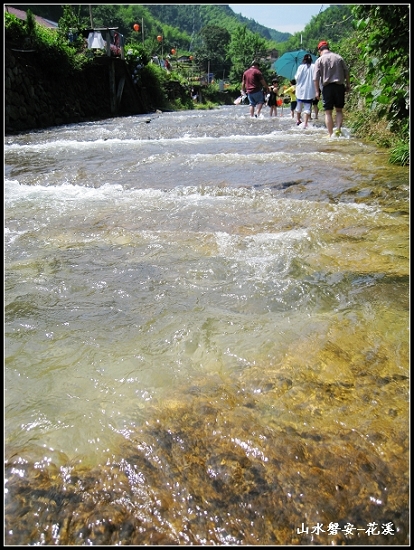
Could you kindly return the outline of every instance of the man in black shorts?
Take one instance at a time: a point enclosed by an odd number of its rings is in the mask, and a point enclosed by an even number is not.
[[[341,135],[341,130],[343,119],[343,109],[345,101],[345,92],[350,91],[350,85],[349,70],[343,58],[338,54],[334,53],[329,50],[329,44],[325,41],[321,41],[318,45],[318,52],[320,57],[315,61],[314,73],[315,99],[320,100],[320,86],[322,86],[322,93],[323,105],[325,112],[325,122],[328,132],[330,138],[333,133],[333,107],[336,111],[336,135]]]

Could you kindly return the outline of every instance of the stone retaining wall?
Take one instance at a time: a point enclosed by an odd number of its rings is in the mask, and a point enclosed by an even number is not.
[[[93,64],[72,76],[60,73],[55,75],[52,70],[35,50],[22,50],[8,46],[5,50],[5,111],[5,135],[68,124],[106,119],[115,116],[126,116],[147,113],[163,107],[153,101],[145,87],[139,89],[134,85],[125,61],[118,58],[103,56],[95,58]],[[167,101],[180,99],[183,106],[189,98],[189,91],[177,81],[169,81],[166,87]],[[111,105],[111,91],[110,74],[115,80],[115,89],[122,80],[123,88],[120,102],[114,107],[114,97]],[[226,105],[232,105],[234,98],[226,92],[217,93],[210,99]]]
[[[47,73],[37,52],[32,50],[21,51],[6,47],[5,54],[5,133],[8,134],[60,125],[108,118],[115,115],[111,112],[109,72],[109,57],[102,63],[95,63],[79,73],[76,77],[61,75],[55,77]],[[135,106],[128,114],[140,114],[145,112],[139,101],[133,102],[129,97],[129,108],[132,102]],[[121,65],[125,62],[116,59]]]

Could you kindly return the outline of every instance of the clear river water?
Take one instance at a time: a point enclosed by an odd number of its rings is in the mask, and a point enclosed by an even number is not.
[[[64,126],[5,137],[5,231],[4,235],[5,297],[4,433],[5,441],[5,545],[408,545],[409,526],[409,169],[389,165],[386,152],[349,134],[329,140],[321,117],[304,130],[296,126],[287,108],[276,118],[250,119],[247,105],[201,111],[167,112]]]

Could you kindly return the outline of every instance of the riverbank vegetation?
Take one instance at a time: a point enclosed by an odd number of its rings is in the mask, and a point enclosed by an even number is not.
[[[355,29],[348,41],[341,40],[342,52],[350,67],[354,86],[348,100],[349,121],[355,134],[373,140],[379,145],[390,149],[390,163],[409,165],[409,5],[357,5],[352,8]]]
[[[145,86],[151,101],[150,109],[178,109],[209,108],[225,102],[230,103],[239,95],[241,75],[253,58],[263,59],[263,74],[268,81],[275,75],[272,61],[274,53],[280,56],[286,51],[304,48],[315,54],[317,43],[322,39],[329,40],[331,50],[342,55],[350,69],[352,86],[347,98],[345,115],[347,124],[356,136],[373,141],[377,145],[388,149],[390,163],[409,165],[409,5],[339,5],[331,6],[313,17],[302,33],[278,33],[235,14],[227,5],[135,5],[93,5],[93,14],[90,6],[35,6],[37,15],[60,21],[58,30],[43,28],[36,24],[32,12],[33,6],[19,6],[21,10],[28,8],[26,22],[5,12],[6,40],[28,47],[34,47],[44,56],[51,75],[65,72],[86,70],[96,55],[106,55],[105,51],[93,53],[85,47],[85,32],[92,27],[115,27],[123,37],[125,55],[135,86]],[[162,64],[166,60],[171,64],[168,70]],[[197,91],[197,102],[192,98]]]

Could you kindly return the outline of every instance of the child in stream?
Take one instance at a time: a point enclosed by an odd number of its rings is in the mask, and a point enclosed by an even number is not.
[[[267,100],[267,104],[270,109],[270,117],[275,116],[277,116],[277,105],[278,85],[278,81],[275,77],[272,81],[272,84],[273,85],[269,86],[269,92]]]

